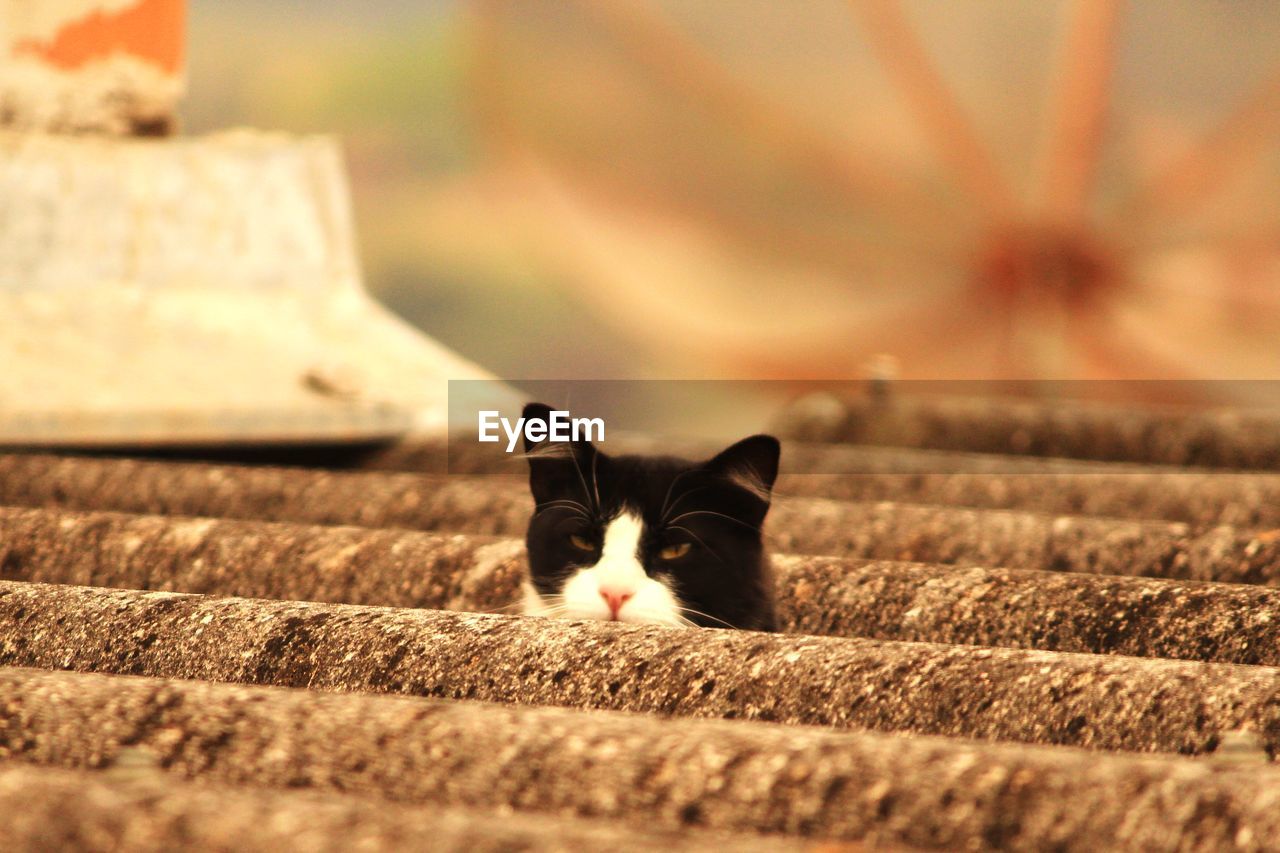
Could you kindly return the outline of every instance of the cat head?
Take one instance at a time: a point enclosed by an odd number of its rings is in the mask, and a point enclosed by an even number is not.
[[[734,444],[707,461],[695,462],[669,457],[609,456],[587,441],[556,443],[527,441],[525,445],[535,506],[526,537],[530,574],[526,590],[526,614],[630,622],[775,630],[772,585],[761,534],[779,464],[779,441],[768,435],[755,435]],[[532,403],[524,409],[524,418],[547,419],[550,408]]]

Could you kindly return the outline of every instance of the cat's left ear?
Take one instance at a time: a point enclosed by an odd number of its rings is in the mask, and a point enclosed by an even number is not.
[[[735,443],[718,454],[704,465],[705,469],[725,478],[754,495],[767,504],[770,500],[772,489],[778,473],[780,454],[780,442],[772,436],[760,434],[752,436]]]

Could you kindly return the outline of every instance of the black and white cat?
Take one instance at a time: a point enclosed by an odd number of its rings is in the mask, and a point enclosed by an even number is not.
[[[525,442],[535,506],[526,537],[530,574],[524,588],[524,614],[641,623],[776,630],[772,580],[761,534],[779,464],[779,442],[769,435],[756,435],[738,442],[701,464],[671,457],[609,456],[586,440],[569,443]],[[530,403],[523,411],[525,419],[548,419],[550,407]]]

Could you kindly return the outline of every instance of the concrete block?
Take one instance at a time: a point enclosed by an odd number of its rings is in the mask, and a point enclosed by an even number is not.
[[[0,665],[303,687],[315,690],[380,692],[711,718],[728,718],[1150,752],[1211,753],[1226,732],[1249,727],[1272,756],[1280,749],[1280,669],[1127,657],[638,625],[197,596],[168,592],[125,591],[0,581]]]
[[[341,695],[191,682],[4,669],[0,671],[0,753],[9,758],[68,768],[109,766],[124,746],[151,750],[172,775],[225,783],[378,796],[408,804],[434,803],[629,822],[656,831],[699,829],[783,833],[819,841],[854,840],[947,849],[1068,850],[1265,850],[1280,836],[1280,768],[1221,765],[1210,759],[1111,755],[1064,748],[993,745],[929,737],[904,737],[730,721],[661,719],[650,716],[362,695]]]

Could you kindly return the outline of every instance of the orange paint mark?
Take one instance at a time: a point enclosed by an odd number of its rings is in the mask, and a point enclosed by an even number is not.
[[[93,60],[119,53],[125,53],[150,62],[170,74],[177,74],[181,70],[184,42],[184,0],[139,0],[136,5],[115,13],[93,12],[83,18],[67,22],[50,41],[26,40],[14,45],[14,53],[38,56],[49,64],[62,69],[73,70]]]

